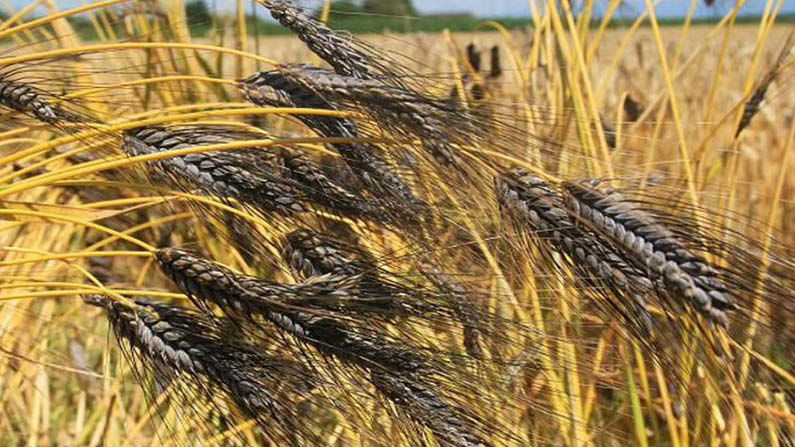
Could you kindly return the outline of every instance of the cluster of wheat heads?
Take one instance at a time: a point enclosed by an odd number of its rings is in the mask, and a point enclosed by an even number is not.
[[[461,51],[447,34],[451,57],[438,67],[418,67],[414,57],[392,53],[331,29],[287,1],[258,1],[308,49],[304,63],[280,63],[247,51],[245,20],[238,21],[238,48],[196,43],[188,35],[183,4],[110,0],[28,21],[35,2],[0,25],[0,38],[13,40],[0,61],[0,247],[0,414],[0,440],[6,445],[225,445],[372,446],[667,445],[791,445],[794,434],[792,348],[795,337],[795,272],[786,218],[793,184],[788,176],[795,126],[766,131],[765,97],[783,101],[793,62],[789,40],[768,48],[781,2],[771,2],[755,32],[744,91],[725,93],[738,8],[732,9],[696,49],[686,50],[689,18],[676,47],[666,52],[655,16],[642,16],[621,38],[610,72],[657,70],[658,92],[632,91],[633,76],[593,76],[605,30],[620,2],[611,2],[598,28],[590,30],[592,2],[575,17],[567,3],[540,5],[526,47],[503,29],[505,53],[493,48],[489,74],[483,74],[476,46]],[[620,56],[647,18],[653,31],[650,49],[638,44],[638,68],[628,67]],[[766,144],[775,168],[756,178],[744,154],[752,144]],[[89,12],[100,41],[81,43],[64,17]],[[714,64],[707,93],[680,92],[676,87],[701,80],[693,65]],[[762,210],[745,206],[751,190],[767,199]],[[622,94],[603,94],[611,80]],[[690,117],[706,122],[690,129]]]

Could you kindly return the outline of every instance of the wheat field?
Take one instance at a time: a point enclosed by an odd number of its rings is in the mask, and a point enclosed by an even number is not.
[[[771,1],[758,23],[736,23],[735,8],[714,24],[661,26],[652,14],[624,27],[607,26],[620,1],[598,6],[609,18],[596,17],[592,0],[574,15],[565,2],[530,2],[539,12],[532,28],[511,31],[486,21],[478,33],[361,35],[337,34],[283,1],[257,0],[297,35],[253,38],[241,15],[216,24],[200,39],[189,34],[183,1],[106,0],[63,12],[46,0],[43,19],[15,10],[0,32],[0,274],[0,444],[12,446],[623,446],[795,446],[795,175],[795,100],[792,25],[775,22],[783,1]],[[99,38],[85,40],[65,17],[85,13]]]

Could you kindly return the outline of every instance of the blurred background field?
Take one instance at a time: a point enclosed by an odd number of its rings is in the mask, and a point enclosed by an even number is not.
[[[773,195],[779,167],[773,160],[780,160],[794,115],[795,93],[792,76],[787,74],[774,80],[758,115],[737,148],[732,148],[733,138],[732,119],[725,116],[741,103],[752,64],[759,31],[758,24],[742,23],[735,26],[727,43],[725,60],[720,61],[719,85],[714,82],[722,41],[715,33],[714,25],[705,24],[695,25],[684,35],[681,26],[662,26],[661,35],[669,57],[678,53],[680,69],[675,80],[688,141],[703,152],[705,170],[718,154],[739,150],[743,174],[740,181],[745,185],[739,212],[764,221],[768,204],[764,201]],[[652,154],[648,162],[657,163],[657,174],[670,173],[665,164],[677,159],[677,133],[669,110],[661,115],[658,107],[651,111],[646,108],[664,101],[666,90],[652,30],[646,25],[629,34],[625,27],[607,28],[598,47],[594,49],[589,69],[602,118],[612,125],[621,119],[627,121],[624,112],[619,113],[625,95],[636,101],[646,115],[642,121],[623,123],[620,145],[630,152]],[[452,32],[449,38],[433,33],[393,34],[365,34],[357,36],[377,47],[399,54],[416,63],[412,70],[433,75],[450,75],[450,57],[462,57],[468,44],[475,44],[483,54],[483,65],[488,69],[488,50],[494,46],[501,48],[504,75],[496,84],[500,95],[495,100],[501,103],[521,103],[523,93],[540,112],[566,113],[566,107],[553,102],[544,86],[555,73],[552,64],[539,63],[540,69],[527,70],[527,59],[532,48],[533,28],[510,30],[510,39],[496,31]],[[247,44],[249,50],[257,48],[263,56],[286,62],[313,61],[313,55],[302,43],[291,36],[268,36],[260,39],[259,46],[253,38]],[[795,176],[787,176],[781,214],[777,226],[782,229],[782,240],[792,246],[795,242]],[[762,54],[761,66],[772,67],[793,27],[789,22],[773,26]],[[512,54],[518,56],[527,82],[524,92]],[[480,23],[482,28],[490,28],[488,23]],[[709,188],[721,188],[714,184]]]
[[[789,156],[795,122],[795,54],[786,45],[793,30],[791,15],[762,24],[760,17],[739,17],[736,22],[723,20],[723,13],[691,23],[686,17],[661,20],[660,42],[647,21],[633,29],[633,18],[603,24],[598,16],[561,35],[550,23],[519,17],[500,20],[500,26],[478,17],[440,16],[414,20],[397,10],[394,16],[365,20],[335,13],[332,3],[330,26],[362,33],[356,36],[387,54],[398,54],[409,70],[428,76],[430,89],[445,98],[466,75],[466,49],[470,44],[481,53],[484,69],[489,69],[491,48],[498,48],[503,75],[488,84],[485,99],[471,100],[470,106],[494,104],[531,117],[536,131],[545,138],[583,147],[583,132],[601,132],[613,142],[609,156],[619,178],[670,185],[681,193],[689,188],[682,162],[682,144],[686,145],[701,205],[716,210],[728,209],[747,220],[734,229],[770,221],[783,251],[795,246],[795,174],[795,156]],[[73,296],[33,299],[40,288],[16,289],[0,289],[0,444],[12,446],[125,446],[220,445],[219,439],[197,437],[190,424],[166,408],[167,395],[150,405],[115,346],[101,310],[86,307]],[[626,356],[626,364],[612,363],[602,371],[582,373],[582,393],[570,391],[567,415],[543,414],[527,416],[548,445],[605,446],[634,445],[657,446],[792,446],[795,421],[791,406],[793,382],[774,389],[752,384],[726,398],[743,397],[733,402],[764,422],[753,426],[751,436],[739,435],[742,418],[703,396],[694,397],[682,415],[670,409],[681,410],[644,378],[652,371],[638,357]],[[259,7],[258,18],[250,17],[250,2],[239,2],[246,12],[220,19],[193,5],[185,13],[193,32],[179,37],[190,42],[238,49],[283,63],[300,62],[321,63],[300,40],[263,18],[268,13]],[[69,237],[54,237],[49,223],[37,222],[24,234],[0,231],[1,245],[37,247],[49,253],[68,252],[83,244],[78,223],[59,224],[59,231]],[[69,27],[4,39],[6,48],[34,42],[42,48],[67,46],[71,39],[81,44],[122,40],[84,16],[68,22],[74,29],[68,40],[47,39]],[[262,68],[255,60],[211,53],[207,59],[216,72],[193,73],[232,80]],[[772,70],[776,69],[757,114],[740,136],[736,136],[736,124],[746,103]],[[99,267],[121,272],[145,285],[152,265],[139,259],[120,258]],[[109,53],[99,77],[112,83],[129,78],[129,60]],[[783,339],[766,353],[791,378],[795,353],[789,339]],[[277,134],[300,135],[303,129],[296,122],[268,116],[260,124]],[[172,39],[179,23],[170,0],[157,4],[167,30],[162,35]],[[584,424],[585,439],[560,435],[557,424],[570,417]],[[33,265],[18,273],[43,281],[58,263],[50,260],[45,266]],[[575,38],[581,43],[587,75],[583,75],[573,50],[558,47],[558,39],[572,45]],[[583,103],[593,104],[603,127],[592,125],[597,117],[575,118]],[[141,108],[122,101],[111,112],[120,118]],[[542,400],[547,383],[540,377],[527,386]],[[591,93],[573,92],[570,83],[588,78]],[[601,389],[596,383],[604,377],[622,385],[616,390]],[[59,192],[39,189],[40,199],[57,203]],[[605,331],[593,343],[611,344],[614,333]],[[575,414],[582,404],[596,408],[592,413]],[[671,111],[671,87],[679,116]],[[47,142],[51,136],[43,131],[34,137]],[[160,278],[148,287],[165,288]],[[775,66],[782,54],[786,54],[784,66]],[[731,5],[722,4],[726,16],[731,15]],[[180,427],[176,435],[162,426]],[[484,281],[497,294],[498,286]],[[13,153],[7,146],[0,155]],[[544,318],[560,317],[553,311]]]

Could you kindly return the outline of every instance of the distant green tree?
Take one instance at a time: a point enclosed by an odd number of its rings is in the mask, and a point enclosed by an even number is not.
[[[416,16],[417,12],[413,5],[411,0],[364,0],[363,9],[366,13],[402,16]]]
[[[207,4],[204,0],[192,0],[186,3],[186,10],[187,20],[189,25],[209,25],[212,21],[212,16],[209,8]]]

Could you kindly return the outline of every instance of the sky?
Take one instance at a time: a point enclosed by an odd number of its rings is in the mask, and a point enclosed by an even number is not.
[[[416,7],[422,13],[464,12],[473,14],[479,17],[530,17],[529,0],[413,0]],[[661,0],[657,9],[658,17],[680,17],[687,13],[691,0]],[[704,5],[703,0],[699,0],[699,5],[696,13],[697,17],[720,17],[730,10],[735,0],[716,0],[711,8]],[[645,0],[626,0],[620,12],[625,17],[636,16],[645,9]],[[759,15],[764,9],[767,0],[748,0],[742,14]],[[91,3],[91,0],[55,0],[63,8],[72,8],[87,3]],[[781,0],[785,3],[781,12],[795,14],[795,0]],[[19,8],[29,4],[30,0],[12,0],[12,4]],[[236,2],[229,0],[215,0],[216,5],[231,5],[233,8]],[[302,0],[300,4],[307,5],[316,4],[321,0]],[[608,0],[598,0],[597,5],[602,8],[606,8]],[[206,0],[208,4],[212,4],[212,0]],[[166,3],[171,0],[159,0]]]
[[[418,10],[424,13],[456,11],[471,12],[478,16],[486,17],[517,16],[530,16],[529,0],[413,0]],[[662,0],[657,10],[658,15],[668,17],[685,16],[690,5],[690,0]],[[731,9],[734,2],[729,0],[716,0],[712,7],[708,7],[700,0],[696,14],[703,17],[716,16],[722,16]],[[635,15],[645,10],[645,0],[626,0],[622,13],[628,15]],[[742,11],[747,14],[761,14],[766,4],[766,0],[749,0],[746,7]],[[795,12],[795,0],[784,0],[782,11]],[[608,1],[597,2],[603,8],[607,7]]]

